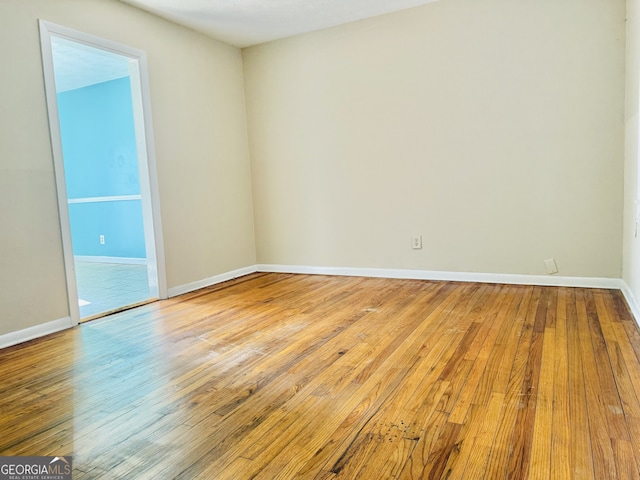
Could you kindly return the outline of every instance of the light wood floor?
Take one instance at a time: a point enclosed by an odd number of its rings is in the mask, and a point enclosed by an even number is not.
[[[160,479],[259,479],[510,478],[638,479],[640,452],[640,335],[619,291],[273,274],[255,274],[225,285],[136,309],[0,352],[0,455],[74,455],[74,480],[93,478]]]

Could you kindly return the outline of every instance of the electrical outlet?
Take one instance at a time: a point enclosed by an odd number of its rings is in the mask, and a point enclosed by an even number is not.
[[[548,274],[554,274],[559,272],[555,259],[551,258],[544,261],[545,266],[547,270]]]
[[[104,235],[100,235],[99,240],[100,244],[103,245],[105,244],[105,237]]]
[[[414,235],[412,238],[412,248],[415,249],[421,249],[422,247],[422,236],[420,235]]]

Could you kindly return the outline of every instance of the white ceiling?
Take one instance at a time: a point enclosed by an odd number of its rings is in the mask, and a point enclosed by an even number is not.
[[[238,47],[245,47],[298,34],[305,33],[430,3],[438,0],[121,0],[125,2],[191,28]]]
[[[58,93],[129,76],[129,58],[103,50],[78,43],[58,37],[52,36],[51,42],[54,65],[56,88]]]

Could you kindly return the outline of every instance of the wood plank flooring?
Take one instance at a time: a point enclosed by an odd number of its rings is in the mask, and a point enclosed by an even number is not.
[[[35,341],[0,351],[0,455],[74,455],[74,479],[324,479],[609,479],[640,479],[640,334],[619,291],[607,290],[256,273],[232,282],[131,310]]]

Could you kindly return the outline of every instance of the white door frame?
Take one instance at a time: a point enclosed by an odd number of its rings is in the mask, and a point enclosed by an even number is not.
[[[55,36],[67,39],[96,48],[112,52],[129,58],[130,73],[140,179],[147,262],[150,278],[157,278],[158,285],[150,285],[152,295],[156,289],[159,299],[167,298],[167,288],[157,175],[146,55],[143,51],[108,40],[45,21],[39,20],[41,46],[47,104],[59,210],[69,306],[71,321],[74,326],[80,322],[75,264],[73,252],[64,167],[51,41],[51,37]]]

